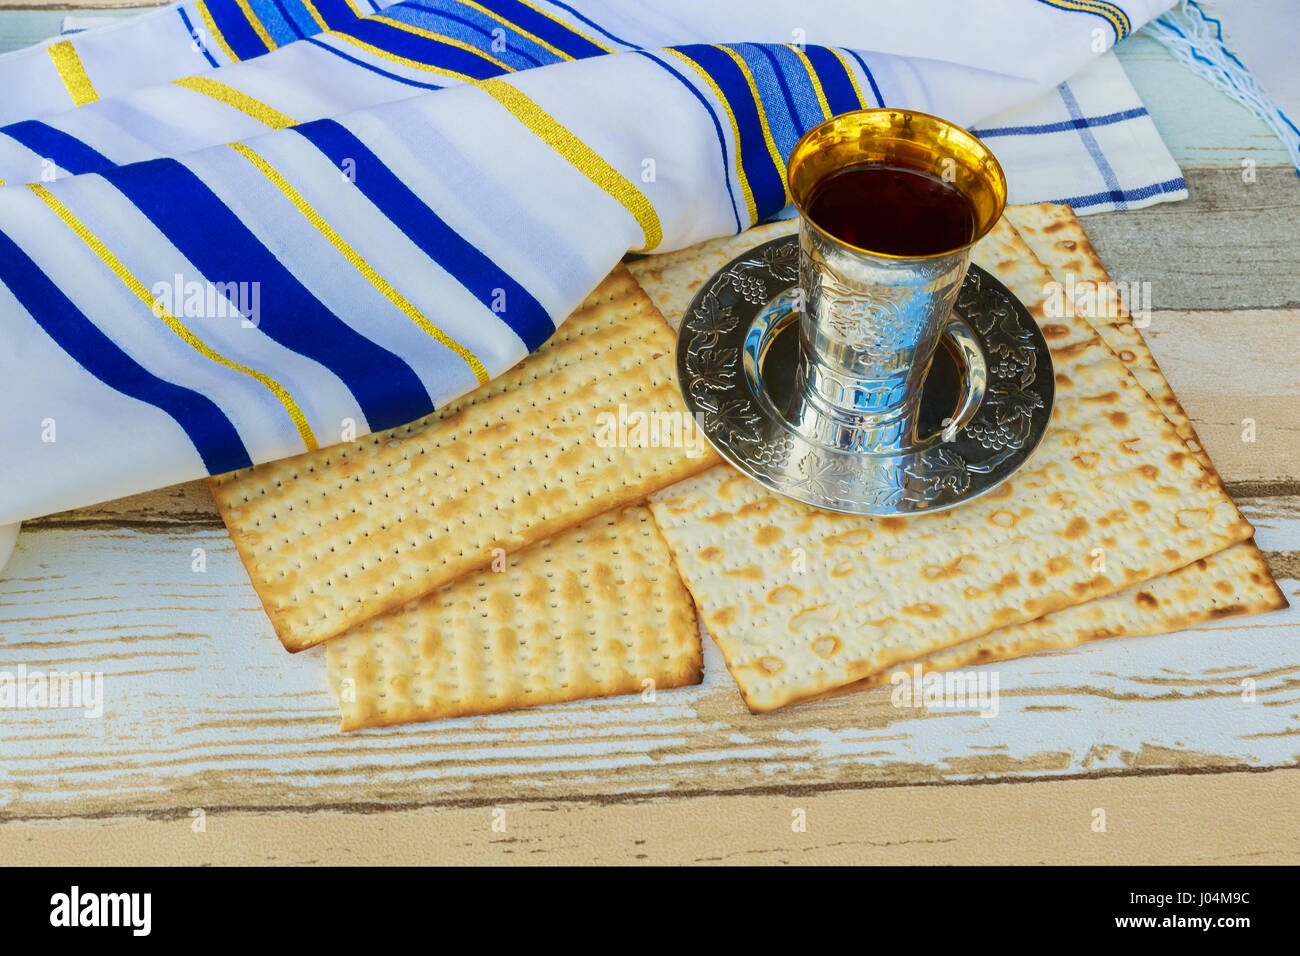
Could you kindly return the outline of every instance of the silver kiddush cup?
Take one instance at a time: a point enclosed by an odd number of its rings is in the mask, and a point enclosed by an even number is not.
[[[995,156],[971,133],[939,118],[910,110],[881,108],[839,114],[808,131],[796,144],[786,165],[791,198],[801,215],[799,284],[802,312],[799,321],[799,356],[791,398],[781,414],[800,435],[825,446],[867,454],[892,454],[915,447],[928,437],[917,434],[924,380],[968,268],[972,246],[995,226],[1006,204],[1006,178]],[[976,222],[969,243],[923,256],[897,256],[854,246],[825,231],[808,216],[808,205],[818,185],[834,172],[864,164],[880,164],[934,174],[961,192],[971,204]]]

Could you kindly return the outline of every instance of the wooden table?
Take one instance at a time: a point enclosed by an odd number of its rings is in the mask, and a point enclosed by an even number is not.
[[[280,649],[204,487],[194,483],[28,522],[0,583],[0,666],[104,672],[106,711],[99,721],[58,710],[0,712],[0,856],[7,860],[80,863],[409,862],[1296,862],[1300,854],[1300,610],[1223,622],[1169,636],[1113,641],[999,666],[1000,714],[894,709],[882,695],[849,695],[757,717],[746,712],[715,647],[707,645],[704,685],[659,694],[656,703],[618,699],[343,736],[319,649],[291,657]],[[1294,605],[1300,597],[1300,331],[1300,179],[1266,128],[1139,35],[1118,53],[1187,176],[1191,199],[1134,212],[1089,216],[1084,224],[1116,280],[1150,281],[1156,312],[1146,335]],[[56,33],[63,10],[0,11],[0,51]],[[1241,179],[1243,159],[1255,161],[1256,182]],[[1244,419],[1255,420],[1256,441],[1242,441]]]

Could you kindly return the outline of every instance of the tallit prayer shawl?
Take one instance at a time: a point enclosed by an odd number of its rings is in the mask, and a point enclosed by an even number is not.
[[[416,419],[498,375],[541,344],[627,252],[670,251],[787,213],[784,158],[803,131],[835,113],[882,104],[922,109],[968,126],[1046,93],[1169,6],[1168,0],[861,3],[673,0],[428,0],[373,7],[362,0],[195,0],[0,57],[0,396],[3,404],[0,524],[33,517],[311,450]],[[1064,133],[1100,178],[1094,200],[1112,209],[1183,193],[1176,168],[1145,184],[1149,162],[1132,172],[1098,143],[1113,125],[1149,120],[1139,107],[1099,115],[1072,93],[1057,122],[988,129],[991,145]],[[1121,73],[1096,82],[1128,90]]]

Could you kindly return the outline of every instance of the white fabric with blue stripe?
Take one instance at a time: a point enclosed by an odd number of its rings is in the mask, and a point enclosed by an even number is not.
[[[407,0],[375,14],[359,0],[194,0],[0,57],[0,225],[0,399],[7,411],[0,425],[0,524],[301,452],[418,418],[495,376],[537,347],[628,251],[669,251],[788,212],[783,159],[797,136],[828,114],[883,103],[931,111],[983,131],[1009,168],[1013,201],[1070,200],[1084,211],[1135,206],[1182,195],[1181,179],[1108,47],[1169,5],[1168,0],[1013,0],[955,7],[937,0],[867,4],[665,0]]]

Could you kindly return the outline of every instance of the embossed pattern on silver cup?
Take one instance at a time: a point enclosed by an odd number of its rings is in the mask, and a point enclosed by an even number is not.
[[[797,404],[785,410],[786,417],[802,435],[835,447],[864,452],[895,450],[916,444],[921,388],[941,331],[947,321],[969,264],[970,248],[935,257],[905,259],[877,256],[845,245],[803,219],[800,228],[800,286],[804,294],[804,312],[800,322],[801,363]]]

